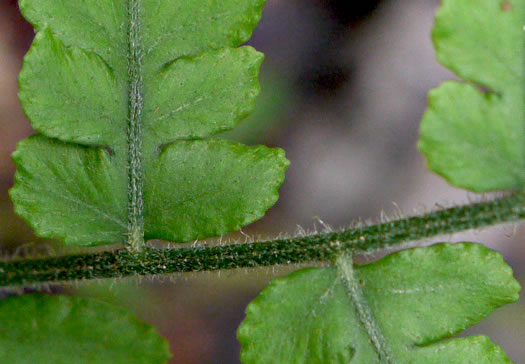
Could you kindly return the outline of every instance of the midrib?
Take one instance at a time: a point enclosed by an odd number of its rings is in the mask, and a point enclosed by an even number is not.
[[[128,231],[128,243],[133,250],[139,250],[145,245],[144,238],[144,223],[143,212],[144,208],[143,197],[143,176],[142,153],[142,124],[143,102],[143,83],[142,72],[143,50],[141,42],[140,9],[140,0],[129,0],[128,5],[128,125],[127,132],[128,154]]]
[[[341,254],[336,260],[337,273],[339,278],[345,289],[347,295],[353,306],[354,310],[367,334],[369,339],[373,346],[380,364],[395,364],[394,358],[387,342],[374,318],[370,307],[366,299],[362,290],[360,282],[354,270],[352,256],[348,254]]]

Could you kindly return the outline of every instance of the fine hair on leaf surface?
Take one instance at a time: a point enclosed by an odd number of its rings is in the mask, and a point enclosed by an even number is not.
[[[439,341],[457,333],[478,321],[499,306],[516,301],[520,287],[512,275],[512,271],[499,254],[477,244],[464,243],[460,244],[437,244],[430,247],[410,249],[390,255],[376,262],[355,268],[357,282],[363,291],[366,303],[374,317],[388,347],[392,353],[389,361],[383,360],[379,362],[411,363],[510,363],[503,351],[484,337],[472,337],[447,341]],[[241,357],[244,363],[379,363],[377,353],[347,294],[339,267],[304,269],[273,281],[247,308],[247,315],[238,332],[242,347]]]
[[[265,0],[20,0],[20,10],[37,31],[19,77],[21,103],[37,134],[20,142],[13,156],[17,169],[11,195],[16,210],[41,237],[57,238],[81,251],[62,255],[0,260],[0,285],[11,288],[103,278],[143,277],[147,279],[174,273],[315,263],[317,267],[302,269],[272,282],[249,305],[238,333],[243,363],[433,364],[450,363],[511,363],[504,350],[485,336],[453,338],[500,307],[518,300],[520,287],[501,255],[477,243],[444,244],[406,249],[409,243],[419,244],[425,238],[521,220],[525,217],[524,69],[523,26],[525,19],[525,0],[443,0],[432,34],[438,60],[460,77],[430,92],[428,107],[421,124],[419,146],[430,168],[455,186],[475,192],[503,191],[504,196],[389,221],[382,216],[380,222],[335,231],[319,220],[326,230],[309,234],[300,227],[298,236],[230,244],[152,247],[145,242],[154,239],[183,243],[227,234],[261,218],[276,201],[288,164],[282,149],[243,145],[218,136],[235,128],[253,109],[260,90],[258,77],[263,55],[245,44],[259,20]],[[150,325],[141,322],[125,310],[88,298],[34,294],[0,300],[0,362],[162,363],[170,359],[167,343]],[[368,264],[357,264],[354,259],[357,254],[376,254],[399,248],[405,249]],[[120,298],[142,307],[141,299],[123,294]],[[81,247],[113,244],[112,249],[88,250]]]
[[[235,231],[259,218],[276,202],[288,163],[282,150],[260,146],[248,147],[237,143],[209,138],[218,133],[231,129],[252,111],[259,90],[258,75],[263,56],[250,47],[235,48],[248,39],[259,18],[264,1],[256,0],[209,2],[204,6],[197,1],[173,2],[135,1],[40,1],[22,0],[19,7],[38,32],[27,56],[19,79],[21,104],[39,135],[21,141],[13,157],[18,168],[11,194],[17,213],[24,217],[40,236],[61,239],[69,244],[92,245],[128,242],[133,248],[140,248],[146,238],[185,242]]]

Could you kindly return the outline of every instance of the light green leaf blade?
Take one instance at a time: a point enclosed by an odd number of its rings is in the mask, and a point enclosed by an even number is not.
[[[119,0],[104,1],[92,0],[19,0],[20,11],[28,21],[33,24],[37,32],[46,28],[52,29],[53,34],[68,46],[74,46],[99,55],[122,77],[126,77],[127,59],[122,56],[127,54],[128,49],[127,40],[127,1]]]
[[[67,48],[46,29],[38,33],[29,53],[25,57],[23,70],[19,76],[20,100],[34,128],[49,136],[76,143],[107,146],[125,153],[127,117],[127,90],[124,84],[120,84],[101,58],[92,53],[87,53],[77,48]],[[195,57],[180,59],[165,68],[146,84],[144,114],[145,144],[151,148],[181,139],[206,137],[232,128],[253,110],[260,90],[258,75],[263,56],[250,47],[233,49],[228,48],[204,53]]]
[[[195,55],[205,49],[212,49],[236,47],[247,41],[251,36],[253,30],[260,20],[263,6],[267,0],[211,0],[189,1],[169,1],[147,0],[143,2],[144,28],[144,39],[146,58],[145,67],[151,70],[155,70],[167,63],[184,56]]]
[[[392,254],[374,263],[355,268],[363,291],[378,327],[384,336],[396,362],[429,364],[436,363],[511,363],[502,350],[485,337],[445,340],[479,321],[499,306],[518,300],[519,285],[513,278],[511,269],[498,253],[476,244],[463,243],[459,244],[437,244],[430,247],[412,249]],[[245,321],[241,325],[238,334],[242,347],[241,358],[244,363],[344,363],[366,364],[378,362],[377,355],[334,267],[305,269],[273,281],[247,308]]]
[[[192,239],[218,235],[225,231],[237,231],[244,225],[260,218],[265,211],[276,202],[277,196],[273,192],[278,188],[288,164],[282,150],[267,148],[263,146],[249,147],[228,141],[216,139],[207,141],[195,141],[177,142],[167,147],[161,154],[159,159],[146,171],[152,180],[145,188],[146,212],[153,211],[145,215],[146,237],[151,238],[162,236],[174,241],[187,241]],[[163,186],[165,182],[179,187],[174,193],[171,188]],[[176,231],[172,227],[177,226]]]
[[[68,49],[46,29],[36,35],[33,45],[24,60],[24,67],[19,77],[20,92],[19,97],[25,112],[35,129],[51,137],[57,137],[68,141],[85,144],[110,146],[125,151],[126,141],[127,89],[118,83],[112,71],[101,58],[92,53],[87,53],[77,48]]]
[[[439,61],[468,83],[448,82],[429,93],[429,106],[421,122],[419,148],[427,159],[429,168],[447,179],[451,184],[478,192],[509,189],[522,190],[525,186],[525,95],[523,86],[525,82],[525,55],[523,27],[525,23],[525,2],[521,0],[481,0],[477,1],[445,0],[436,17],[433,38]]]
[[[170,356],[168,344],[152,327],[139,321],[127,311],[93,299],[70,296],[25,295],[18,297],[10,297],[0,301],[0,363],[49,363],[62,364],[77,363],[81,364],[132,363],[166,363]]]
[[[235,49],[226,48],[216,51],[206,52],[194,57],[181,59],[168,66],[155,76],[145,93],[145,144],[150,145],[157,145],[171,142],[178,139],[207,137],[232,128],[253,111],[259,91],[258,73],[263,57],[251,47],[242,47]]]
[[[10,189],[10,196],[15,203],[15,211],[22,216],[28,216],[33,229],[43,237],[60,238],[69,244],[84,245],[106,244],[110,242],[125,242],[127,229],[126,204],[127,200],[126,191],[118,187],[127,182],[124,168],[117,168],[106,150],[102,149],[69,144],[37,135],[17,143],[17,150],[12,156],[18,168],[15,177],[16,188]]]
[[[524,50],[522,46],[524,38],[522,26],[525,22],[525,5],[523,0],[469,0],[465,1],[457,0],[444,0],[436,16],[436,21],[432,33],[438,60],[465,80],[471,81],[488,88],[502,91],[514,87],[521,89],[523,85],[518,82],[524,78],[523,62]]]
[[[205,156],[196,158],[190,139],[201,139],[231,129],[252,111],[260,88],[257,77],[263,56],[250,47],[232,48],[247,40],[259,18],[263,0],[193,2],[143,1],[140,16],[142,44],[132,43],[144,66],[138,67],[140,87],[132,86],[128,77],[128,12],[129,0],[118,0],[102,4],[98,1],[26,0],[21,2],[22,11],[39,32],[25,61],[20,80],[22,105],[36,129],[42,133],[41,139],[55,138],[64,143],[52,141],[40,142],[33,152],[29,143],[17,153],[15,161],[20,172],[11,193],[18,212],[43,236],[60,238],[71,244],[90,245],[125,242],[131,231],[128,215],[132,198],[156,198],[135,203],[146,208],[140,214],[149,226],[144,227],[146,238],[182,242],[228,233],[261,217],[276,202],[288,163],[282,152],[265,148],[258,149],[259,169],[244,165],[253,154],[250,148],[236,148],[234,160],[227,147],[220,150],[227,154],[214,156],[223,173],[215,173],[213,180],[203,176]],[[131,106],[138,104],[141,136],[136,140],[128,132]],[[180,158],[170,159],[162,151],[175,150],[182,157],[182,145],[197,165],[184,164]],[[196,207],[194,190],[223,205],[217,206],[198,200],[211,211]],[[213,199],[213,193],[225,180],[238,189],[223,189],[220,199]],[[43,149],[46,144],[62,153],[57,159]],[[78,201],[83,201],[87,209],[85,213],[70,214],[79,210]],[[129,177],[143,175],[138,184],[129,183]],[[142,91],[135,100],[129,95],[130,89]],[[141,161],[129,165],[132,155],[141,155]],[[209,150],[219,144],[211,140],[199,142],[210,145]],[[33,163],[26,169],[23,161],[37,161],[41,164]],[[83,149],[72,143],[79,143],[93,147]],[[72,195],[63,195],[62,190],[75,190]],[[181,163],[187,167],[184,171],[181,166],[166,163]],[[191,221],[190,227],[176,225]],[[103,187],[109,178],[112,187]],[[95,36],[91,34],[95,28],[101,32]],[[194,183],[198,185],[185,186],[178,183]],[[128,231],[122,231],[122,223],[128,226]],[[82,173],[82,164],[90,171]],[[141,152],[131,152],[130,145]],[[228,178],[229,170],[237,172]],[[38,171],[45,166],[51,171]],[[63,171],[73,166],[70,174]],[[76,172],[82,181],[75,181]],[[86,228],[77,229],[87,221]],[[238,206],[236,210],[224,206]],[[245,182],[250,188],[241,188]],[[103,157],[106,163],[97,162]]]
[[[261,17],[262,9],[267,0],[202,0],[204,1],[142,0],[141,5],[142,39],[145,56],[144,62],[148,73],[157,72],[164,65],[180,57],[196,55],[204,50],[228,47],[237,47],[248,40]],[[88,50],[98,54],[108,62],[110,66],[125,76],[127,54],[128,0],[98,1],[94,0],[20,0],[20,8],[26,19],[34,25],[37,31],[49,26],[55,35],[68,45]]]
[[[294,93],[290,80],[275,69],[269,67],[261,69],[261,93],[257,100],[254,111],[244,120],[232,130],[220,134],[219,138],[245,143],[251,145],[260,143],[266,140],[275,140],[286,123],[285,115],[292,103],[292,96]]]

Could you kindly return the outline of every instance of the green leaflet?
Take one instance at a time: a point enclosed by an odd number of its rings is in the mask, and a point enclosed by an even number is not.
[[[138,321],[127,311],[96,300],[78,297],[62,296],[26,295],[19,297],[10,297],[0,301],[0,363],[55,363],[59,364],[74,363],[105,363],[149,363],[153,364],[166,363],[170,357],[167,341],[159,336],[151,326]]]
[[[231,129],[252,111],[259,91],[258,74],[263,55],[249,47],[234,48],[246,41],[259,20],[264,0],[189,1],[125,0],[105,1],[87,0],[21,0],[20,6],[26,18],[33,23],[38,33],[26,59],[19,79],[21,103],[34,128],[42,134],[21,142],[13,156],[17,167],[14,188],[10,191],[16,209],[42,237],[60,238],[69,244],[92,245],[130,241],[137,232],[146,239],[160,239],[182,242],[224,234],[258,219],[276,202],[288,163],[282,151],[259,146],[253,147],[205,138]]]
[[[499,306],[518,300],[520,286],[513,278],[511,268],[504,263],[500,254],[476,244],[462,243],[458,244],[437,244],[430,247],[412,249],[392,254],[374,263],[355,268],[362,290],[378,326],[387,342],[396,363],[440,364],[445,363],[510,363],[502,349],[492,343],[488,338],[480,336],[449,340],[445,340],[479,321]],[[360,321],[335,268],[307,268],[274,281],[247,307],[245,319],[237,333],[242,346],[241,358],[244,363],[319,363],[364,364],[379,363],[377,355]]]
[[[277,135],[283,128],[283,120],[284,116],[292,102],[293,89],[290,81],[282,74],[275,69],[270,68],[262,69],[261,80],[261,93],[258,99],[253,113],[234,129],[220,135],[220,137],[228,140],[239,141],[251,145],[259,143],[264,140],[268,140]]]
[[[524,60],[525,55],[523,27],[525,23],[525,0],[445,0],[436,17],[433,38],[439,61],[467,82],[447,82],[429,93],[429,105],[421,124],[419,148],[427,158],[429,168],[443,176],[452,184],[478,192],[509,189],[522,190],[525,186],[525,96],[524,92],[525,76]]]
[[[173,194],[168,185],[163,188],[153,188],[161,185],[146,184],[145,189],[146,197],[146,210],[154,211],[158,208],[166,209],[162,213],[146,215],[147,237],[164,236],[171,240],[180,240],[185,241],[219,235],[227,229],[236,230],[260,217],[260,205],[271,206],[276,202],[277,197],[274,191],[279,187],[285,162],[275,167],[276,161],[284,161],[284,151],[277,149],[271,149],[261,146],[247,148],[243,145],[222,140],[211,140],[207,141],[182,141],[165,150],[157,161],[151,164],[149,172],[152,179],[179,187],[179,194]],[[231,226],[225,226],[217,217],[227,213]],[[165,168],[166,164],[174,167],[169,169]],[[259,196],[255,200],[250,196]],[[172,226],[178,226],[174,232]]]
[[[16,204],[16,212],[27,219],[33,229],[43,237],[58,237],[70,242],[80,243],[84,242],[89,243],[91,238],[101,242],[111,242],[120,234],[125,234],[127,227],[126,205],[127,201],[126,190],[118,187],[126,183],[126,176],[112,165],[113,160],[104,149],[79,146],[75,146],[42,136],[37,134],[19,143],[13,157],[17,166],[16,185],[11,191],[11,197]]]

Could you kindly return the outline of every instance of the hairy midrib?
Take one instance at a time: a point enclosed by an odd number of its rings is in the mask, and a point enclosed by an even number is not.
[[[140,0],[129,0],[128,5],[128,114],[127,140],[128,148],[127,154],[128,160],[128,182],[127,186],[128,194],[128,235],[127,240],[132,250],[138,251],[144,247],[144,214],[143,189],[144,181],[142,159],[142,120],[144,103],[143,98],[143,88],[142,63],[144,54],[141,42],[140,5]]]

